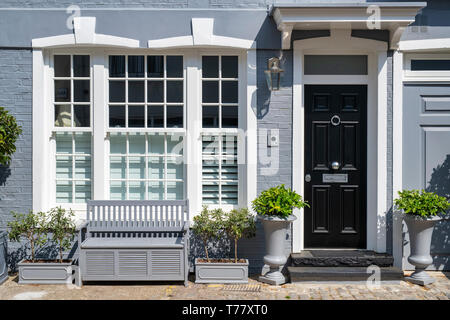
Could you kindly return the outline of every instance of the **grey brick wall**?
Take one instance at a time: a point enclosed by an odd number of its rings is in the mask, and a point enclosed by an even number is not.
[[[32,208],[32,54],[30,50],[0,50],[0,105],[9,110],[11,114],[15,116],[23,131],[16,144],[16,151],[12,158],[11,166],[7,167],[0,167],[0,230],[5,230],[7,227],[7,223],[11,218],[11,210],[22,212],[26,212]],[[18,246],[13,243],[8,245],[10,252],[14,251]],[[20,254],[20,252],[15,252],[14,257]]]

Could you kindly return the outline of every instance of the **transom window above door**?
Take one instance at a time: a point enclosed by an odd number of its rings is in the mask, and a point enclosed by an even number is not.
[[[143,55],[110,55],[109,60],[109,128],[184,128],[184,81],[183,56]]]

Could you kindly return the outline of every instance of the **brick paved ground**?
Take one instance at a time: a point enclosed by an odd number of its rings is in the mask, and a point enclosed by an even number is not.
[[[81,288],[71,285],[19,285],[16,281],[16,277],[12,276],[0,287],[0,300],[15,299],[56,299],[67,300],[130,299],[142,300],[155,299],[191,299],[195,300],[224,299],[237,300],[244,299],[267,300],[350,300],[358,299],[371,300],[413,300],[450,300],[450,273],[434,272],[429,272],[437,281],[432,285],[423,287],[402,281],[396,284],[384,284],[377,288],[369,288],[364,284],[337,283],[331,284],[307,284],[291,283],[276,287],[260,283],[251,278],[248,286],[201,285],[190,282],[187,288],[179,283],[145,283],[121,285],[113,284],[102,285],[94,284],[85,285]],[[260,292],[236,291],[236,289],[254,290],[260,288]]]

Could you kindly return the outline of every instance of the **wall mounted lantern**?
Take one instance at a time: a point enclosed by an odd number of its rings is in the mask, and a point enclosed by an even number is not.
[[[268,70],[264,70],[268,87],[270,91],[278,91],[280,88],[280,81],[281,75],[284,71],[284,70],[280,68],[280,59],[276,57],[273,57],[268,60]]]

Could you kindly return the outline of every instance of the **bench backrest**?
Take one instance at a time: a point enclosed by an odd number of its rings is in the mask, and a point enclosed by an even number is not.
[[[87,227],[88,234],[92,236],[98,233],[131,233],[162,232],[179,232],[183,230],[185,223],[189,223],[189,209],[188,200],[164,200],[160,201],[144,200],[128,200],[124,201],[118,200],[92,200],[87,202],[87,208],[86,219],[89,223]]]

